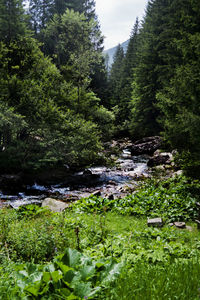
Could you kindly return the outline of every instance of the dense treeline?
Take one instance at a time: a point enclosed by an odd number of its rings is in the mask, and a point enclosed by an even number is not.
[[[134,46],[131,51],[132,57],[128,50],[119,67],[121,75],[118,81],[119,88],[115,83],[115,91],[120,90],[116,98],[119,102],[118,105],[122,108],[123,124],[120,119],[119,124],[124,126],[129,129],[130,134],[133,139],[162,133],[169,146],[179,151],[179,160],[188,171],[192,171],[197,173],[200,167],[200,156],[199,152],[200,142],[200,120],[199,101],[200,95],[199,91],[200,49],[200,2],[197,0],[150,0],[146,8],[145,16],[138,29],[137,22],[134,28],[129,47],[134,38]],[[116,64],[120,57],[117,52],[110,73],[110,82],[118,75],[119,71],[115,72]],[[122,72],[126,65],[131,68],[132,75]],[[126,95],[124,95],[123,88],[127,82],[129,89],[125,88]]]
[[[179,160],[188,171],[198,171],[200,167],[200,156],[199,152],[200,140],[199,82],[200,56],[200,4],[198,0],[149,0],[142,22],[136,21],[131,34],[128,48],[125,54],[120,44],[116,51],[113,64],[107,75],[105,60],[103,53],[103,39],[95,10],[95,0],[30,0],[29,2],[21,0],[0,0],[0,87],[1,91],[0,102],[0,170],[36,168],[66,164],[73,166],[88,165],[98,160],[102,147],[102,143],[113,135],[122,136],[128,135],[134,140],[145,136],[162,134],[168,146],[179,151]]]
[[[45,166],[51,166],[67,164],[71,166],[88,165],[99,159],[99,154],[102,149],[102,140],[108,139],[112,131],[113,114],[102,106],[98,94],[101,90],[98,80],[99,74],[106,79],[104,60],[102,53],[103,48],[102,44],[103,40],[96,15],[94,1],[60,1],[30,0],[28,8],[24,9],[24,4],[22,0],[1,0],[0,5],[0,88],[1,92],[0,101],[0,165],[1,171],[28,169],[39,169]]]

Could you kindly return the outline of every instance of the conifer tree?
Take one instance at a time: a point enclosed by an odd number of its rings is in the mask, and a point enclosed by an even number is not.
[[[26,17],[23,6],[23,1],[21,0],[0,0],[0,40],[3,41],[8,42],[8,43],[12,40],[17,38],[18,36],[23,35],[26,33]]]
[[[120,100],[118,104],[119,106],[119,121],[120,123],[125,125],[125,122],[129,120],[130,114],[130,105],[132,93],[133,70],[136,67],[137,63],[137,43],[139,31],[139,23],[138,18],[137,18],[131,34],[128,46],[123,62],[122,70],[121,74],[120,93]]]
[[[199,78],[200,62],[199,52],[200,46],[200,5],[199,1],[176,0],[171,3],[171,21],[173,20],[174,27],[173,30],[173,34],[176,38],[171,39],[171,49],[175,49],[168,58],[169,69],[173,70],[170,80],[164,82],[162,90],[157,93],[158,106],[163,114],[160,120],[164,128],[164,135],[166,139],[170,144],[172,148],[176,148],[182,157],[183,167],[191,174],[196,176],[199,174],[200,166],[200,156],[199,152],[200,142],[200,111],[199,107],[200,87],[200,76]],[[181,10],[176,10],[176,7],[181,6]]]
[[[53,0],[30,0],[29,5],[29,12],[31,24],[34,31],[36,37],[40,32],[41,30],[45,28],[49,20],[51,19],[52,15],[53,4]]]
[[[163,82],[169,78],[172,71],[168,66],[169,54],[171,50],[169,46],[169,35],[173,33],[169,27],[169,23],[168,21],[170,17],[169,9],[171,0],[150,0],[146,9],[146,13],[138,39],[137,64],[134,70],[133,91],[131,107],[132,107],[130,130],[132,137],[135,139],[146,136],[151,135],[159,134],[161,127],[157,120],[160,114],[159,110],[156,106],[156,92],[162,88]]]
[[[113,63],[111,67],[109,79],[109,91],[111,99],[110,102],[112,107],[113,106],[119,105],[120,97],[120,86],[122,71],[123,62],[124,58],[124,52],[122,46],[119,44],[114,55],[113,62]]]

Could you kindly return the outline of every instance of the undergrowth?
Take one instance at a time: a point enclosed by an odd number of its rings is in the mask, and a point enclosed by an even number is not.
[[[152,181],[144,183],[134,194],[114,201],[93,197],[81,200],[72,208],[62,213],[53,213],[48,210],[32,205],[15,210],[5,208],[0,210],[0,299],[4,300],[19,299],[137,299],[155,300],[182,299],[198,300],[199,296],[200,261],[199,256],[200,247],[199,232],[192,221],[196,214],[196,208],[195,204],[198,199],[199,182],[192,182],[184,177],[165,180],[164,182]],[[163,228],[152,228],[147,226],[147,216],[163,216],[166,222]],[[189,220],[191,232],[185,229],[181,230],[167,225],[172,220]]]
[[[167,222],[187,220],[194,220],[197,215],[196,203],[200,196],[200,183],[197,181],[193,181],[183,176],[175,178],[170,178],[163,181],[152,179],[141,184],[138,190],[122,199],[111,200],[94,196],[79,200],[72,208],[77,212],[101,213],[104,211],[111,211],[119,213],[123,215],[145,216],[150,217],[162,217]]]

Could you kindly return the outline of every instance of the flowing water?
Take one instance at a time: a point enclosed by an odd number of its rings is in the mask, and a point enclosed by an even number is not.
[[[82,197],[86,197],[93,193],[97,193],[104,197],[107,196],[112,196],[114,198],[120,195],[125,196],[125,189],[137,184],[137,178],[148,176],[148,169],[147,165],[148,157],[144,156],[131,157],[131,152],[127,149],[125,149],[116,163],[116,166],[112,168],[108,168],[104,166],[93,167],[87,170],[87,172],[81,172],[73,174],[69,179],[66,178],[62,183],[54,185],[39,185],[36,181],[33,185],[29,185],[11,195],[9,190],[0,191],[0,206],[9,205],[14,208],[33,203],[38,204],[42,202],[45,197],[52,197],[67,200],[74,201]]]

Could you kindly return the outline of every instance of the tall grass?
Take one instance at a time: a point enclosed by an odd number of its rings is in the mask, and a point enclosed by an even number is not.
[[[190,260],[188,261],[178,261],[170,265],[162,266],[145,264],[139,263],[127,273],[123,273],[120,279],[116,283],[112,290],[111,289],[107,295],[106,299],[113,300],[171,300],[200,300],[200,263],[196,260]]]

